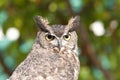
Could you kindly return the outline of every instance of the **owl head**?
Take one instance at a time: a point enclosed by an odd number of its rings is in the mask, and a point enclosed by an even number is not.
[[[77,35],[75,31],[76,27],[80,26],[79,25],[79,18],[80,20],[79,16],[74,17],[69,20],[67,25],[49,25],[49,24],[48,20],[43,18],[40,16],[35,16],[35,21],[37,26],[39,30],[39,31],[37,35],[37,40],[41,46],[42,47],[48,49],[54,49],[58,51],[60,51],[64,49],[74,49],[77,45]]]

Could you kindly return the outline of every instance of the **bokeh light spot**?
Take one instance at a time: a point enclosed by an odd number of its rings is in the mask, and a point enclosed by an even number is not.
[[[19,29],[13,28],[9,28],[7,31],[6,35],[9,40],[14,41],[18,39],[20,35],[19,31],[17,30]]]
[[[99,36],[103,36],[105,33],[104,25],[103,22],[99,21],[97,21],[93,22],[90,26],[90,30],[92,30],[94,34],[94,35]]]
[[[51,12],[55,12],[57,8],[56,2],[55,4],[54,2],[49,5],[49,9]]]

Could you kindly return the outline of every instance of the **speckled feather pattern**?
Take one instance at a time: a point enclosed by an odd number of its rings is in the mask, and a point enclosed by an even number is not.
[[[68,24],[70,25],[66,27],[67,26],[62,25],[54,25],[51,27],[48,25],[44,23],[44,19],[38,19],[42,17],[36,17],[36,24],[41,27],[39,33],[38,31],[37,37],[34,43],[30,52],[23,62],[17,67],[13,73],[9,78],[8,80],[78,80],[78,77],[80,69],[80,63],[78,57],[77,37],[75,30],[71,32],[71,37],[72,37],[69,41],[65,41],[62,37],[63,36],[69,32],[69,28],[73,28],[75,22],[75,26],[78,20],[78,19],[76,16],[74,20],[73,17]],[[50,31],[48,32],[51,33],[57,36],[59,36],[54,40],[53,41],[55,42],[52,42],[45,40],[45,36],[47,32],[43,32],[45,31]],[[56,42],[60,40],[64,42],[61,43],[62,45],[60,52],[59,50],[55,48],[58,43]],[[71,23],[72,26],[70,26]],[[61,31],[60,29],[61,27]],[[43,29],[44,31],[42,31]]]
[[[59,54],[54,52],[53,50],[49,50],[48,48],[48,50],[39,48],[41,46],[37,44],[33,44],[35,45],[33,46],[32,50],[28,56],[16,69],[13,74],[9,79],[10,80],[77,80],[79,72],[78,72],[80,67],[79,66],[79,62],[78,58],[77,53],[73,52],[68,53],[67,50],[63,50],[65,51],[60,53]]]

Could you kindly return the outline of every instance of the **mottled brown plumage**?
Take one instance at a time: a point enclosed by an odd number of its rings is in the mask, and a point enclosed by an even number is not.
[[[75,30],[74,32],[74,27],[80,26],[79,25],[79,17],[71,18],[67,25],[51,25],[53,26],[48,25],[48,21],[44,20],[42,17],[38,16],[34,18],[39,29],[39,31],[37,35],[37,37],[32,47],[32,49],[25,60],[18,66],[8,80],[77,80],[78,78],[79,71],[80,69],[80,65],[78,57],[77,37]]]

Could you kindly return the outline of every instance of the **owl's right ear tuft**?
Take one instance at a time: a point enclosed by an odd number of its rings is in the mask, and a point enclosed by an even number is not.
[[[70,32],[76,30],[79,25],[80,17],[81,16],[74,16],[76,17],[72,17],[68,22],[68,27]]]
[[[40,16],[35,16],[35,18],[34,19],[36,24],[39,29],[43,31],[48,32],[48,28],[46,27],[50,26],[47,24],[49,24],[48,20],[43,18]]]

